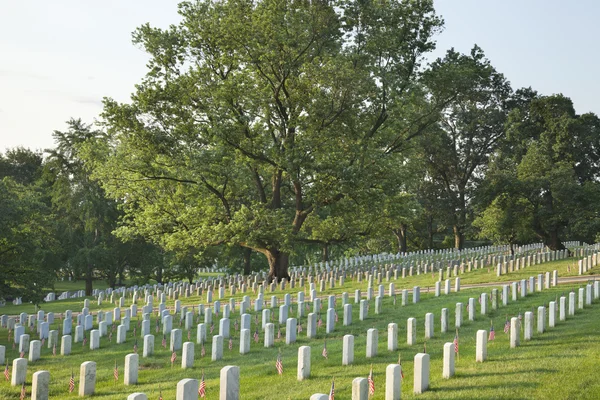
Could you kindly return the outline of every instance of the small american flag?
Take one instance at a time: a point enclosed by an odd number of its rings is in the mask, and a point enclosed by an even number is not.
[[[159,396],[158,400],[163,400],[162,393],[161,389],[159,389]]]
[[[317,323],[317,327],[321,327],[322,325],[322,320],[319,314],[319,318]]]
[[[282,329],[278,328],[277,339],[281,339],[281,330]]]
[[[160,332],[159,331],[159,322],[157,319],[156,324],[156,333]]]
[[[230,351],[233,349],[233,342],[231,337],[229,340],[228,347]]]
[[[23,352],[22,350],[20,353],[20,358],[24,358],[25,354],[24,350]]]
[[[373,378],[373,373],[372,366],[368,377],[369,391],[369,395],[374,395],[375,393],[375,386]]]
[[[26,389],[25,382],[23,382],[20,395],[20,400],[25,400],[26,396]]]
[[[204,373],[203,371],[202,376],[199,386],[198,393],[199,397],[204,398],[206,394],[206,386]]]
[[[404,379],[404,375],[403,368],[401,362],[401,356],[399,353],[398,364],[400,366],[401,374],[401,378]]]
[[[191,330],[188,330],[187,335],[188,342],[190,339],[191,341]]]
[[[303,330],[301,323],[299,323],[297,329],[299,335]]]
[[[163,337],[161,344],[163,348],[166,348],[166,337],[164,334]]]
[[[136,338],[133,348],[134,353],[136,353],[137,355],[138,349],[138,342]]]
[[[214,330],[214,324],[211,324],[210,329],[210,334],[212,334]]]
[[[115,360],[115,364],[113,372],[113,376],[115,381],[117,381],[119,378],[118,366],[116,361]]]
[[[278,353],[278,355],[276,363],[276,368],[279,375],[282,375],[283,373],[283,366],[281,357],[281,353]]]
[[[176,353],[174,350],[170,358],[171,363],[172,367],[177,357]]]
[[[112,331],[110,332],[109,333],[109,342],[112,342],[112,335],[113,335]]]
[[[202,343],[201,351],[201,355],[203,358],[206,354],[204,343]]]
[[[238,329],[238,322],[236,319],[234,322],[234,328],[236,332]]]
[[[504,325],[504,333],[509,333],[510,329],[510,323],[508,319],[506,319],[506,321]]]
[[[489,336],[488,340],[491,341],[495,339],[495,331],[493,325],[491,325],[490,332],[489,331]]]
[[[259,337],[258,330],[255,330],[254,335],[254,339],[257,344],[259,340]]]
[[[336,311],[335,314],[335,322],[338,322],[338,315]]]
[[[56,343],[54,343],[53,348],[53,356],[56,356]]]
[[[69,382],[69,388],[68,386],[69,393],[72,393],[75,387],[75,383],[73,371],[72,372]]]
[[[456,332],[453,343],[454,343],[454,350],[457,355],[459,351],[459,341],[458,332]]]
[[[327,400],[334,400],[335,394],[334,384],[334,380],[332,380],[331,389],[330,388],[329,399]]]
[[[83,341],[83,347],[85,347],[87,343],[87,336],[84,336]]]
[[[41,346],[43,347],[45,343],[45,338],[42,338],[41,342]],[[85,341],[85,338],[84,339]]]
[[[328,352],[326,347],[326,343],[325,341],[324,346],[322,352],[322,356],[327,359],[328,357]]]
[[[7,361],[4,372],[5,379],[8,381],[10,380],[10,375],[9,370],[8,361]]]
[[[134,325],[133,331],[133,335],[134,337],[137,336],[137,331],[135,326]]]

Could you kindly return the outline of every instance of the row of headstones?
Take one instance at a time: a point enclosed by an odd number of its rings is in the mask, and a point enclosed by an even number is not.
[[[226,366],[221,369],[220,376],[220,400],[239,400],[240,382],[239,366]],[[89,396],[94,395],[96,383],[96,363],[92,361],[85,361],[80,367],[78,396]],[[36,371],[32,378],[31,399],[48,399],[49,393],[50,375],[49,371]],[[176,400],[198,400],[199,381],[195,379],[183,379],[177,383]],[[128,354],[126,358],[124,372],[125,385],[133,385],[137,383],[138,367],[138,354]],[[11,379],[11,386],[21,385],[25,382],[27,371],[27,360],[23,358],[13,360],[13,369]],[[147,400],[147,396],[142,393],[135,393],[128,396],[127,400]]]
[[[578,275],[582,275],[586,273],[592,268],[598,265],[598,251],[594,249],[593,253],[592,253],[588,255],[584,255],[582,259],[578,260]]]
[[[425,353],[418,353],[414,359],[414,374],[413,393],[418,394],[425,392],[429,387],[430,365],[430,356]],[[397,364],[391,364],[386,369],[386,377],[385,400],[399,400],[401,396],[401,366]],[[538,307],[537,332],[542,335],[547,329],[555,326],[557,310],[556,301],[550,301],[547,315],[545,306]],[[443,366],[442,375],[446,380],[455,375],[455,364],[456,344],[452,342],[444,343],[443,354]],[[600,299],[600,282],[595,282],[579,289],[578,309],[582,309],[592,304],[593,299]],[[476,334],[476,347],[475,358],[476,362],[483,362],[487,360],[487,346],[490,333],[486,330],[478,330]],[[352,384],[352,399],[365,400],[369,399],[368,380],[364,378],[356,378]],[[310,373],[306,375],[307,366],[305,359],[310,359],[310,348],[305,350],[304,346],[299,349],[298,370],[298,380],[306,379]],[[514,348],[520,346],[520,321],[519,317],[512,317],[510,324],[510,347]],[[534,328],[534,314],[529,311],[524,314],[524,341],[532,340]],[[562,296],[559,301],[558,315],[560,321],[566,321],[566,297]],[[575,315],[575,292],[570,292],[569,298],[568,316]],[[378,348],[373,338],[369,347],[369,332],[367,338],[367,358],[374,355],[368,351]],[[311,396],[311,400],[329,399],[328,395],[319,393]],[[388,350],[394,341],[390,339],[389,332],[393,330],[395,324],[389,324],[388,329]],[[344,337],[344,347],[351,342]],[[546,325],[546,315],[548,319],[548,325]],[[431,316],[430,320],[432,325],[433,318]]]

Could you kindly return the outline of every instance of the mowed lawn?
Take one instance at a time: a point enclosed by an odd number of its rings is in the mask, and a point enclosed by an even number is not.
[[[600,398],[600,385],[593,374],[600,364],[600,301],[582,310],[543,334],[534,333],[533,340],[524,343],[521,331],[521,347],[510,349],[508,335],[502,331],[506,319],[532,309],[537,317],[537,307],[554,300],[581,285],[562,286],[532,294],[503,308],[499,299],[499,309],[484,316],[479,313],[479,303],[475,321],[468,321],[466,307],[469,297],[477,297],[479,293],[490,292],[491,288],[470,289],[435,298],[432,291],[422,290],[420,303],[403,306],[399,295],[395,306],[391,297],[384,298],[382,314],[376,315],[372,300],[367,321],[359,321],[357,305],[353,305],[353,323],[347,327],[342,326],[343,313],[339,297],[336,308],[339,318],[334,334],[325,335],[326,295],[347,291],[353,304],[355,287],[366,291],[366,283],[348,282],[343,287],[330,288],[320,295],[324,304],[322,315],[324,323],[315,339],[306,339],[306,317],[301,318],[303,329],[296,344],[285,346],[285,325],[281,326],[282,337],[273,348],[264,349],[262,330],[258,345],[252,341],[250,354],[239,356],[239,332],[234,329],[233,321],[240,318],[237,312],[232,314],[233,351],[228,350],[226,339],[224,343],[224,360],[215,362],[210,361],[211,344],[207,342],[205,358],[200,357],[201,345],[195,344],[196,363],[193,369],[180,369],[181,351],[177,352],[176,366],[171,367],[169,350],[161,347],[162,333],[155,336],[155,354],[148,358],[141,358],[142,339],[137,329],[140,358],[139,385],[124,387],[122,378],[125,355],[132,352],[134,341],[132,330],[138,319],[133,318],[126,344],[109,343],[106,337],[101,339],[101,349],[92,351],[75,342],[71,356],[52,356],[52,350],[44,347],[41,359],[28,366],[27,385],[31,385],[31,375],[37,370],[49,370],[51,375],[50,397],[59,399],[78,397],[68,393],[68,382],[73,370],[78,385],[80,364],[85,361],[96,361],[97,367],[96,399],[123,399],[129,394],[137,391],[146,393],[150,399],[157,399],[161,391],[164,399],[175,399],[176,382],[185,378],[200,378],[203,370],[206,376],[208,400],[218,398],[219,370],[226,365],[236,365],[241,367],[241,399],[307,399],[314,393],[328,393],[333,377],[336,383],[336,398],[350,399],[352,378],[367,376],[372,365],[376,389],[373,399],[384,399],[385,385],[385,367],[401,358],[405,376],[402,386],[402,398],[413,398],[413,356],[423,351],[424,317],[427,312],[434,313],[435,337],[427,341],[427,351],[431,357],[431,389],[418,398],[437,398],[486,399],[490,398],[521,399]],[[443,344],[453,340],[456,302],[463,302],[464,321],[459,331],[459,356],[456,362],[456,376],[448,380],[441,378]],[[492,321],[496,332],[496,339],[488,345],[488,361],[475,364],[475,334],[478,329],[489,330]],[[311,378],[301,383],[296,380],[297,350],[300,345],[311,345]],[[352,366],[342,366],[342,337],[346,334],[355,334],[355,360]],[[366,330],[373,327],[379,330],[378,356],[370,359],[365,358]],[[44,311],[63,312],[66,308],[79,312],[84,302],[80,299],[62,301],[44,305]],[[532,267],[513,275],[513,279],[531,276],[543,271],[566,267],[564,261]],[[417,318],[418,345],[406,346],[406,320],[411,317]],[[387,351],[387,326],[391,321],[398,324],[398,351]],[[0,399],[18,399],[20,389],[4,381],[0,386]],[[5,345],[10,368],[19,351],[7,343],[7,331],[3,328],[0,332],[0,344]],[[420,275],[396,281],[396,289],[411,288],[431,276]],[[486,281],[478,275],[488,275],[486,269],[462,275],[463,286],[470,281]],[[440,334],[441,308],[449,309],[449,332]],[[34,312],[33,305],[11,306],[0,313]],[[284,375],[278,377],[275,366],[278,350],[283,355]],[[206,299],[194,296],[181,301],[185,305],[204,304]],[[105,303],[100,307],[92,300],[91,311],[112,309],[112,305]],[[112,375],[115,361],[119,367],[119,380],[115,382]],[[326,339],[329,357],[325,359],[321,354]],[[152,315],[151,333],[155,335],[156,315]],[[59,329],[60,320],[57,316],[51,329]],[[279,309],[274,309],[274,322],[278,331],[277,317]],[[266,305],[270,305],[271,293],[265,292]],[[298,307],[294,304],[289,315],[295,317]],[[497,280],[492,268],[487,279]],[[276,294],[281,305],[282,292],[277,290]],[[214,334],[218,334],[218,321],[216,317]],[[179,317],[174,317],[174,327],[178,327]],[[195,343],[196,328],[190,334]],[[284,291],[296,294],[298,288]],[[237,293],[234,297],[239,300],[243,294]],[[255,329],[253,310],[252,333]],[[247,293],[253,299],[257,296]]]

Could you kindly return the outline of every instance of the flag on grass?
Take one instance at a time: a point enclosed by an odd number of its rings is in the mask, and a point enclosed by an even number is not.
[[[231,337],[229,340],[228,347],[230,351],[233,349],[233,342]]]
[[[188,341],[192,340],[191,339],[191,330],[192,329],[188,330],[187,335]]]
[[[10,375],[9,370],[8,361],[7,361],[4,372],[5,379],[8,381],[10,380]]]
[[[56,356],[56,343],[54,343],[53,348],[53,356]]]
[[[117,381],[119,379],[119,375],[117,362],[115,359],[115,364],[113,372],[113,376],[115,381]]]
[[[510,329],[510,323],[508,319],[509,318],[507,318],[504,325],[504,333],[509,333]]]
[[[335,394],[334,384],[334,380],[333,378],[330,391],[328,400],[334,400]]]
[[[112,342],[112,334],[113,336],[112,330],[109,334],[109,342]]]
[[[495,339],[495,331],[493,325],[492,323],[489,334],[488,341],[491,341]]]
[[[317,322],[317,327],[321,327],[323,323],[320,315],[319,313],[318,324]]]
[[[212,334],[214,330],[214,323],[211,323],[210,330],[210,334]]]
[[[303,330],[301,323],[299,323],[297,329],[299,335]]]
[[[173,366],[174,363],[177,357],[176,353],[177,352],[173,351],[171,357],[170,356],[171,365]]]
[[[326,345],[326,342],[324,342],[324,346],[322,352],[322,356],[327,359],[328,357],[328,353]]]
[[[23,382],[20,395],[20,400],[25,400],[26,396],[26,389],[25,382]]]
[[[87,336],[84,336],[83,341],[83,347],[85,347],[87,343]],[[43,342],[42,340],[42,344],[43,346]]]
[[[276,366],[275,364],[278,374],[281,375],[283,374],[283,366],[281,357],[281,353],[279,352],[277,357]]]
[[[254,339],[257,344],[259,341],[259,337],[258,330],[255,330],[254,335]]]
[[[138,349],[138,342],[136,338],[133,348],[134,353],[136,353],[137,355]]]
[[[373,378],[373,374],[372,365],[371,368],[368,378],[369,392],[369,394],[370,396],[375,394],[375,386]]]
[[[278,328],[277,339],[281,339],[281,330],[282,329]]]
[[[163,335],[162,343],[161,344],[163,348],[166,348],[166,335]]]
[[[68,387],[69,393],[72,393],[74,391],[75,385],[74,374],[72,369],[72,371],[71,376],[69,381],[69,385]]]
[[[404,375],[403,368],[401,362],[401,356],[399,353],[398,364],[400,367],[401,374],[401,378],[404,379]]]
[[[21,357],[19,358],[24,358],[25,354],[25,352],[23,351],[21,351],[19,356]]]
[[[163,400],[162,393],[161,389],[159,387],[159,396],[158,400]]]
[[[459,350],[459,343],[458,330],[456,330],[456,331],[453,343],[454,343],[454,348],[455,354],[458,354]]]
[[[204,398],[205,398],[206,392],[206,386],[204,372],[203,370],[201,380],[199,386],[198,393],[199,397]]]

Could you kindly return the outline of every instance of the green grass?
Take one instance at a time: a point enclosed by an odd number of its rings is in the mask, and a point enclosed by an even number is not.
[[[384,298],[382,315],[374,315],[374,305],[371,301],[369,319],[359,322],[357,305],[353,307],[353,324],[349,327],[342,326],[341,300],[337,309],[340,319],[334,334],[325,335],[325,328],[320,328],[317,339],[306,339],[306,317],[301,321],[304,329],[295,345],[285,346],[285,329],[282,325],[283,336],[272,349],[262,348],[263,335],[258,345],[252,341],[250,354],[239,356],[239,334],[231,327],[234,337],[234,351],[229,351],[225,340],[224,361],[210,362],[210,345],[206,346],[207,356],[200,358],[200,345],[195,345],[196,360],[194,369],[184,370],[180,368],[180,351],[174,368],[170,368],[170,352],[160,346],[162,335],[155,336],[155,356],[140,359],[139,384],[130,388],[122,384],[122,369],[125,355],[131,352],[134,340],[130,331],[126,345],[109,344],[107,338],[101,338],[101,349],[93,351],[74,343],[72,355],[52,357],[50,349],[43,349],[42,359],[28,366],[27,383],[36,370],[49,370],[51,375],[50,398],[78,397],[67,392],[68,380],[73,368],[78,383],[79,365],[85,361],[96,361],[98,370],[95,399],[124,399],[128,394],[138,391],[156,399],[161,388],[164,399],[174,399],[176,383],[183,378],[199,378],[203,369],[206,374],[208,398],[216,398],[219,389],[219,370],[226,365],[238,365],[241,369],[241,399],[307,399],[314,393],[328,393],[332,377],[335,377],[337,399],[351,398],[351,381],[356,377],[367,377],[372,363],[377,391],[373,399],[384,399],[386,365],[397,362],[400,353],[403,362],[405,380],[402,386],[402,398],[412,398],[413,356],[423,350],[423,340],[414,346],[406,346],[406,320],[410,317],[417,318],[417,336],[423,338],[425,313],[432,312],[435,316],[435,337],[427,342],[427,350],[431,357],[431,389],[418,398],[474,398],[524,398],[600,398],[600,385],[592,373],[600,364],[600,339],[597,334],[600,324],[600,308],[597,303],[581,311],[542,335],[535,334],[531,342],[522,342],[520,348],[510,349],[508,337],[502,330],[505,319],[551,301],[578,285],[566,285],[533,294],[483,316],[478,313],[474,322],[467,321],[467,312],[460,333],[460,357],[456,363],[456,376],[448,380],[441,378],[443,344],[454,339],[454,312],[456,302],[467,303],[468,298],[492,290],[488,288],[470,289],[437,298],[422,288],[421,303],[400,306],[400,295],[395,307],[389,297]],[[569,260],[539,265],[499,278],[486,268],[461,275],[462,286],[474,283],[522,279],[547,270],[559,269],[559,276],[565,276]],[[490,321],[494,322],[497,339],[488,345],[488,362],[475,364],[475,334],[478,329],[489,329]],[[312,345],[311,378],[301,383],[296,380],[297,348],[302,345]],[[343,334],[355,334],[355,364],[344,368],[341,364]],[[373,327],[379,330],[378,356],[372,360],[365,357],[366,330]],[[411,288],[416,285],[433,288],[433,280],[430,274],[396,280],[396,289]],[[78,312],[84,302],[80,299],[44,304],[44,311],[62,312],[69,308]],[[399,352],[387,352],[387,325],[390,321],[398,323]],[[326,295],[348,291],[353,304],[353,288],[366,289],[366,282],[359,283],[347,281],[343,288],[337,287],[319,295],[324,299]],[[0,382],[0,399],[17,399],[20,389]],[[449,309],[449,333],[440,334],[440,311],[443,307]],[[0,344],[7,345],[7,359],[11,360],[19,355],[6,343],[7,331],[0,328]],[[32,305],[12,306],[5,307],[0,313],[34,312]],[[277,376],[275,365],[278,349],[283,353],[284,376]],[[193,297],[181,300],[184,305],[205,303],[205,298]],[[121,376],[116,385],[112,376],[115,359],[120,366]],[[320,355],[326,338],[330,359],[325,359]],[[155,319],[153,315],[150,327],[154,335]],[[265,292],[266,303],[270,304],[270,293]],[[102,309],[109,310],[113,305],[104,303]],[[57,329],[60,322],[57,317],[52,329]],[[100,308],[92,301],[92,312]],[[284,291],[296,294],[298,288]],[[296,306],[289,316],[296,316]],[[233,297],[240,299],[243,294],[239,293]],[[238,319],[240,314],[234,313],[232,317]],[[195,343],[195,328],[191,338]],[[274,293],[281,298],[282,291]],[[140,355],[142,343],[139,339]]]

